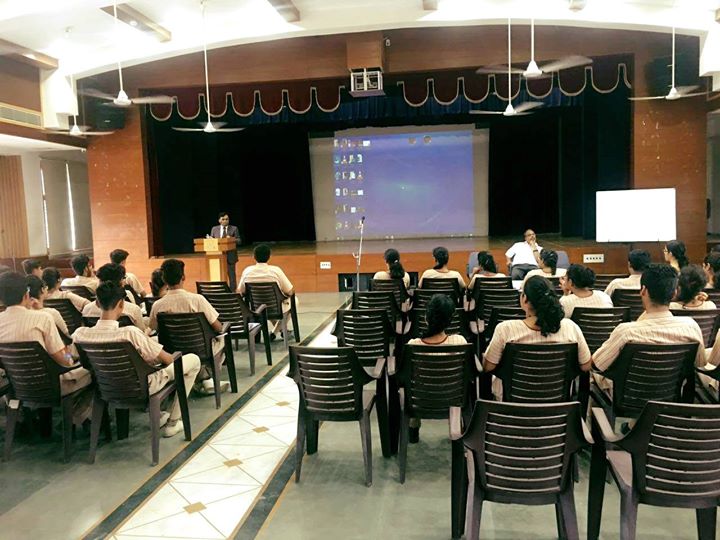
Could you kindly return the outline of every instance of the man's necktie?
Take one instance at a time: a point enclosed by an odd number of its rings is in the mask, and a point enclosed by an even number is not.
[[[223,227],[222,229],[222,233],[221,238],[225,238],[227,235],[227,227]]]

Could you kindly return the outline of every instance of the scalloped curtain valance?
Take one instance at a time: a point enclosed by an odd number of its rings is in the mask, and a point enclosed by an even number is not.
[[[300,115],[310,112],[332,113],[338,110],[347,92],[348,79],[327,79],[273,83],[212,85],[210,105],[211,117],[220,118],[231,112],[238,117],[244,118],[261,113],[268,116],[278,116],[286,106],[293,113]],[[387,94],[398,92],[408,106],[419,108],[434,100],[439,106],[453,105],[458,99],[479,105],[492,95],[507,101],[508,81],[506,75],[480,75],[471,70],[449,70],[435,73],[388,75],[384,79]],[[540,100],[559,94],[573,98],[583,93],[589,86],[597,93],[611,93],[621,84],[630,89],[631,63],[627,56],[594,58],[593,65],[565,70],[552,77],[536,79],[513,78],[510,92],[513,99],[520,95]],[[193,120],[205,112],[204,86],[165,90],[164,92],[177,98],[175,105],[155,104],[150,105],[150,113],[155,120],[166,121],[172,118],[174,110],[184,120]]]

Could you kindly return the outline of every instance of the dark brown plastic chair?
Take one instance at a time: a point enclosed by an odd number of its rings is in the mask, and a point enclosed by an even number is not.
[[[43,409],[60,407],[62,414],[64,459],[65,463],[70,459],[72,442],[72,419],[74,398],[87,388],[62,396],[59,376],[75,368],[65,368],[57,364],[37,342],[0,343],[0,366],[4,369],[10,385],[8,396],[4,457],[5,461],[10,461],[15,430],[20,408]]]
[[[214,384],[216,408],[220,408],[221,403],[220,374],[224,360],[228,373],[232,393],[238,393],[235,363],[229,333],[229,323],[223,323],[220,334],[216,334],[203,313],[158,313],[158,337],[165,350],[171,353],[180,352],[184,354],[195,353],[202,363],[210,367]],[[212,344],[214,339],[221,337],[224,341],[224,348],[218,355],[214,355]]]
[[[560,277],[558,276],[548,276],[550,277],[546,277],[546,278],[552,285],[556,294],[561,297],[564,293],[560,284]]]
[[[256,337],[262,333],[265,349],[267,365],[272,365],[272,357],[266,310],[266,305],[260,305],[256,311],[251,311],[240,295],[236,293],[213,293],[204,293],[204,295],[219,315],[220,323],[230,323],[230,337],[235,340],[235,348],[238,349],[238,339],[247,339],[250,367],[250,376],[255,374],[255,359]]]
[[[66,324],[70,335],[72,335],[79,327],[83,326],[83,320],[81,312],[77,310],[70,300],[65,298],[63,299],[45,299],[43,303],[44,307],[53,308],[59,312]]]
[[[713,289],[708,288],[703,290],[708,296],[708,299],[713,302],[717,305],[720,305],[720,289],[716,288],[711,288]]]
[[[460,308],[456,308],[453,314],[450,324],[445,330],[445,334],[459,334],[469,340],[472,334],[466,314],[464,310]],[[428,327],[426,320],[426,308],[415,307],[411,310],[410,315],[411,324],[410,331],[411,337],[421,337],[425,335]]]
[[[398,378],[401,389],[401,424],[398,461],[400,483],[405,483],[410,419],[448,419],[452,441],[451,490],[451,532],[453,538],[459,538],[462,533],[462,528],[464,509],[464,495],[466,487],[464,451],[460,439],[462,410],[468,402],[468,390],[472,375],[475,371],[473,348],[471,344],[463,345],[408,345],[404,348],[402,362],[399,367]]]
[[[498,278],[494,277],[479,277],[474,280],[472,289],[468,288],[467,293],[467,310],[471,312],[476,312],[476,309],[479,304],[481,291],[487,289],[497,289],[512,290],[512,278],[508,277],[502,277]]]
[[[121,315],[118,319],[119,327],[125,327],[134,326],[134,324],[130,317],[126,315]],[[85,327],[92,327],[96,326],[99,319],[99,317],[81,317]]]
[[[596,274],[595,281],[593,289],[604,291],[608,286],[610,282],[616,279],[620,279],[629,277],[629,274]]]
[[[82,362],[92,371],[96,386],[93,403],[89,459],[94,464],[100,430],[108,408],[121,409],[147,408],[150,416],[152,460],[152,466],[158,465],[159,457],[161,403],[175,392],[178,396],[185,437],[189,441],[192,437],[187,397],[184,385],[182,356],[180,352],[173,353],[174,380],[167,383],[164,388],[153,394],[149,394],[148,376],[164,366],[155,369],[146,363],[129,341],[102,344],[75,342]]]
[[[720,323],[720,309],[701,310],[681,309],[671,309],[672,315],[690,317],[698,323],[704,338],[704,346],[711,349],[714,345]]]
[[[571,401],[572,384],[580,371],[578,363],[578,343],[535,343],[529,344],[507,343],[504,348],[500,363],[492,373],[503,381],[503,401],[525,403],[558,403]]]
[[[419,290],[424,289],[435,290],[433,291],[441,290],[450,295],[460,308],[462,305],[462,300],[465,288],[461,288],[460,284],[456,278],[426,278],[422,280],[422,286]]]
[[[618,357],[602,375],[613,381],[612,401],[602,390],[594,386],[590,389],[594,400],[601,405],[613,422],[618,417],[636,418],[649,401],[692,403],[694,398],[695,364],[698,343],[672,344],[627,343],[623,348]]]
[[[466,540],[477,540],[479,536],[482,506],[485,501],[506,504],[539,505],[555,505],[558,537],[562,539],[577,540],[579,536],[574,498],[573,470],[578,451],[587,446],[592,440],[583,421],[580,405],[576,402],[551,404],[525,404],[478,401],[468,428],[462,439],[470,454],[468,467],[471,490],[468,494],[469,513],[466,532]],[[529,531],[533,524],[527,523]]]
[[[511,307],[520,308],[520,292],[514,289],[480,289],[478,292],[477,301],[475,307],[475,316],[478,321],[482,321],[486,328],[490,320],[493,307]]]
[[[523,320],[527,317],[525,311],[519,307],[492,307],[489,321],[484,333],[487,337],[487,340],[490,341],[497,325],[501,322],[509,320]]]
[[[273,282],[245,282],[245,296],[251,310],[256,312],[259,311],[260,306],[264,304],[266,308],[267,319],[280,321],[285,347],[289,347],[287,323],[291,317],[293,326],[293,331],[296,343],[300,342],[300,332],[297,311],[294,294],[289,297],[291,305],[289,312],[283,312],[283,301],[287,298],[280,289],[277,283]]]
[[[592,432],[596,442],[592,450],[588,503],[588,540],[599,539],[606,476],[608,471],[620,491],[620,540],[634,540],[636,536],[637,512],[639,503],[653,506],[695,509],[698,535],[699,540],[715,540],[717,507],[720,502],[720,406],[665,403],[650,401],[645,406],[632,430],[626,435],[616,435],[602,409],[592,408]]]
[[[625,306],[623,307],[601,308],[581,307],[577,307],[573,309],[572,319],[580,328],[585,338],[591,353],[593,353],[606,341],[612,332],[619,324],[630,321],[630,307]]]
[[[94,292],[86,286],[80,285],[70,285],[66,286],[61,286],[59,290],[71,292],[88,300],[95,301],[96,297]]]
[[[407,312],[412,306],[412,297],[406,288],[403,279],[370,279],[370,291],[388,291],[392,292],[398,305],[402,311]]]
[[[352,309],[369,309],[373,310],[378,309],[382,309],[386,311],[389,321],[393,327],[396,334],[401,335],[407,333],[408,329],[406,325],[406,316],[398,305],[392,292],[388,291],[376,291],[370,292],[363,291],[359,292],[355,291],[352,297]]]
[[[423,288],[421,289],[415,289],[413,296],[413,309],[425,309],[432,297],[439,294],[449,296],[458,307],[457,300],[454,296],[454,292],[450,289],[435,289]]]
[[[295,481],[299,483],[303,457],[306,445],[308,456],[317,452],[319,421],[358,421],[360,428],[364,463],[365,483],[368,487],[372,485],[372,450],[370,416],[376,396],[366,396],[363,392],[364,386],[374,380],[362,367],[353,347],[323,348],[302,347],[294,345],[290,347],[290,368],[288,374],[298,385],[299,394],[298,423],[297,428]],[[379,377],[384,368],[384,362],[379,362],[376,372]]]
[[[227,282],[221,281],[197,281],[196,286],[197,293],[203,295],[207,293],[228,293],[232,292]]]
[[[142,305],[143,301],[143,297],[141,296],[135,291],[133,287],[129,285],[125,285],[125,290],[130,293],[130,294],[133,299],[135,304],[139,306]]]
[[[633,321],[637,320],[640,315],[644,312],[644,307],[643,307],[639,289],[616,289],[611,296],[614,307],[630,307],[630,320]]]
[[[147,296],[143,298],[143,304],[145,305],[146,313],[149,314],[151,313],[153,304],[160,298],[149,296]]]
[[[338,347],[353,347],[359,361],[367,372],[376,379],[376,412],[383,456],[388,458],[397,452],[399,417],[393,424],[396,429],[391,429],[391,424],[388,399],[388,381],[386,368],[376,374],[377,365],[381,364],[387,366],[391,359],[391,341],[394,341],[394,333],[387,318],[385,310],[342,310],[337,310],[335,332]],[[397,400],[397,386],[393,380],[391,385],[391,398],[395,397],[393,409],[395,416],[399,416],[399,404]]]

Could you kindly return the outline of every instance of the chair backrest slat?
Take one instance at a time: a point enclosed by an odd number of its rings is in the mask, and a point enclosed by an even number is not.
[[[152,370],[144,361],[139,354],[129,342],[97,343],[89,343],[77,342],[76,346],[83,362],[88,364],[93,373],[101,398],[107,402],[117,405],[146,404],[148,397],[148,385],[147,376]]]
[[[197,293],[203,295],[206,293],[228,293],[232,292],[229,287],[228,283],[221,281],[196,281],[196,287]]]
[[[630,307],[630,317],[631,321],[635,321],[644,311],[644,307],[643,307],[639,289],[614,289],[612,296],[612,302],[615,307],[623,307],[625,306]]]
[[[354,291],[352,299],[352,310],[359,310],[368,309],[373,310],[380,309],[385,310],[392,325],[402,316],[401,311],[395,300],[393,293],[389,291]]]
[[[629,343],[624,346],[619,356],[605,372],[605,376],[613,381],[613,409],[617,416],[637,417],[648,401],[660,401],[677,402],[694,397],[694,366],[698,343],[676,344],[663,344]]]
[[[129,316],[125,315],[121,315],[118,320],[119,327],[124,327],[133,326],[133,323]],[[92,327],[96,326],[99,319],[99,317],[82,317],[83,324],[87,327]]]
[[[249,308],[245,303],[240,294],[234,293],[209,292],[202,294],[219,314],[219,320],[223,323],[227,322],[231,324],[231,332],[234,334],[244,333],[248,331],[248,324],[252,316]]]
[[[159,313],[157,316],[159,341],[168,352],[180,352],[184,354],[194,353],[198,355],[201,360],[208,360],[213,358],[212,343],[214,333],[203,313]]]
[[[422,281],[422,286],[420,290],[426,289],[436,291],[441,291],[450,296],[454,300],[457,305],[461,305],[460,303],[462,296],[462,292],[459,281],[454,278],[424,278]]]
[[[671,506],[667,503],[701,499],[717,502],[720,495],[720,405],[697,405],[651,401],[646,404],[633,429],[618,445],[632,454],[634,483],[642,502]]]
[[[680,309],[671,311],[673,315],[690,317],[697,322],[703,335],[705,348],[710,348],[714,345],[720,323],[720,309],[700,310]]]
[[[59,370],[56,364],[39,343],[35,342],[0,343],[0,365],[5,371],[11,386],[10,395],[15,398],[25,403],[39,405],[52,406],[60,404],[60,393]]]
[[[63,291],[71,292],[81,297],[89,300],[94,301],[96,297],[93,291],[87,287],[80,285],[67,285],[59,287]]]
[[[479,289],[478,299],[476,303],[476,314],[478,318],[483,320],[487,326],[490,321],[493,307],[520,307],[520,298],[519,291],[512,289]]]
[[[572,455],[586,444],[582,435],[580,405],[576,402],[552,404],[524,404],[482,401],[477,402],[470,425],[463,438],[465,445],[473,452],[477,479],[489,500],[502,500],[506,502],[535,502],[552,501],[572,480],[571,473]]]
[[[594,353],[608,338],[611,333],[620,323],[629,322],[630,318],[630,309],[627,305],[623,307],[603,308],[577,307],[573,309],[572,319],[581,329],[591,352]]]
[[[503,307],[493,306],[491,309],[490,319],[485,331],[488,340],[491,339],[495,329],[499,323],[508,320],[521,320],[526,318],[526,313],[521,307]]]
[[[396,279],[370,279],[370,291],[388,291],[392,292],[395,298],[397,305],[400,306],[410,297],[402,278]]]
[[[524,344],[510,343],[505,346],[500,364],[494,373],[503,380],[503,401],[514,402],[541,403],[566,402],[570,400],[572,382],[579,372],[577,343],[545,343]]]
[[[70,300],[65,298],[59,298],[57,299],[44,299],[44,306],[47,307],[56,309],[61,315],[67,326],[69,334],[72,335],[79,327],[83,326],[82,314],[78,311]]]
[[[459,334],[469,340],[471,332],[468,319],[464,310],[460,308],[456,308],[453,314],[450,324],[445,330],[445,334]],[[414,307],[410,314],[412,323],[411,328],[411,335],[414,337],[421,337],[425,335],[428,327],[426,320],[426,308],[422,307]]]
[[[421,418],[447,418],[450,406],[464,407],[466,403],[468,386],[471,370],[474,363],[472,344],[463,345],[406,345],[403,351],[403,357],[399,376],[405,391],[405,406],[410,415]]]
[[[340,347],[353,347],[358,359],[363,366],[369,367],[374,366],[379,358],[388,358],[390,354],[390,346],[392,331],[385,310],[338,310],[336,316],[336,328],[335,333]]]
[[[266,305],[266,312],[269,319],[282,319],[283,315],[283,303],[284,297],[277,283],[273,282],[245,282],[245,292],[246,298],[251,310],[256,311],[262,303]]]
[[[317,420],[357,420],[362,416],[363,408],[362,391],[365,375],[353,347],[324,348],[314,348],[294,345],[290,347],[290,370],[288,374],[296,381],[300,393],[301,405]]]

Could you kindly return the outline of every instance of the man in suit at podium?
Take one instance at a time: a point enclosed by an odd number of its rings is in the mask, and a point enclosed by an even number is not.
[[[237,246],[241,241],[237,227],[229,224],[229,216],[227,212],[219,212],[219,225],[212,227],[211,234],[211,238],[218,238],[235,237]],[[229,284],[231,291],[235,291],[237,287],[236,274],[236,264],[238,260],[237,250],[231,250],[226,253],[227,259]]]

